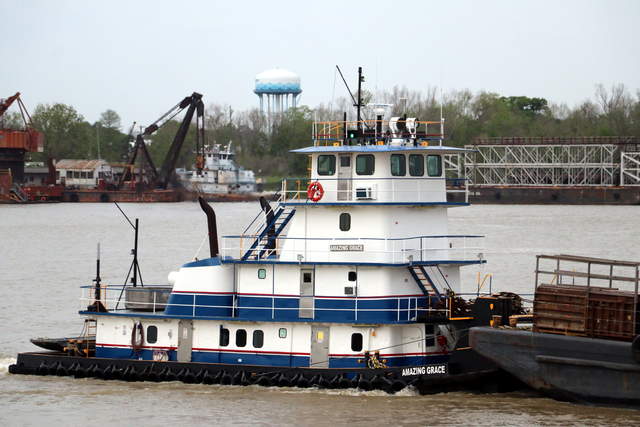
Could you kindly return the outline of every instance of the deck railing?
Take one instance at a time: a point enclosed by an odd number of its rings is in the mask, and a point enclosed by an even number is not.
[[[450,315],[450,298],[443,298],[440,302],[424,297],[385,297],[385,299],[395,301],[396,308],[359,308],[357,302],[370,299],[353,296],[354,308],[330,308],[318,307],[316,303],[312,308],[288,307],[277,306],[276,301],[280,296],[262,296],[263,299],[273,300],[271,305],[251,305],[238,303],[237,294],[229,292],[228,296],[234,296],[232,304],[204,304],[197,301],[201,293],[181,294],[181,296],[189,298],[189,302],[177,303],[156,303],[149,294],[149,302],[141,303],[138,298],[128,300],[119,296],[127,294],[123,292],[123,286],[119,285],[108,286],[102,285],[101,290],[101,302],[108,311],[114,313],[135,313],[160,314],[171,308],[183,315],[195,317],[241,318],[249,320],[264,319],[266,314],[266,318],[278,318],[276,311],[280,313],[290,313],[310,310],[313,318],[320,318],[324,314],[353,313],[353,320],[357,320],[365,314],[378,313],[385,315],[385,321],[395,321],[399,322],[414,321],[420,316],[445,316]],[[80,310],[85,311],[89,305],[94,304],[95,285],[81,286]],[[252,310],[254,315],[238,316],[238,310]],[[229,315],[209,315],[205,313],[209,310],[219,313],[224,310]],[[137,287],[136,292],[153,292],[142,287]],[[419,299],[426,300],[419,308]],[[290,315],[282,316],[290,320]],[[344,297],[340,296],[342,302]]]
[[[363,202],[396,203],[438,203],[447,202],[448,198],[453,201],[468,203],[469,196],[468,179],[462,178],[424,178],[418,177],[376,178],[321,178],[317,179],[303,178],[287,178],[282,181],[279,199],[280,202],[293,202],[314,203],[308,198],[307,191],[309,185],[313,182],[318,182],[322,185],[324,193],[318,203]]]
[[[310,238],[278,237],[272,238],[271,245],[261,245],[251,248],[259,235],[231,235],[223,236],[221,253],[224,260],[281,260],[313,262],[346,262],[404,264],[416,262],[449,261],[468,263],[477,263],[481,261],[484,246],[483,235],[444,235],[420,236],[405,238]]]
[[[388,120],[336,121],[321,121],[313,123],[312,134],[315,146],[338,146],[349,143],[348,141],[382,145],[388,144],[391,139],[411,139],[419,141],[442,141],[444,137],[444,120],[436,121],[405,121],[401,119],[397,121],[395,131]],[[349,138],[348,133],[361,129],[355,138]]]

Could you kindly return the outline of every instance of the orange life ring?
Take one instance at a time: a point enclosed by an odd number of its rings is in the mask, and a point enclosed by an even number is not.
[[[310,200],[314,202],[318,202],[323,196],[324,194],[324,190],[322,186],[319,181],[315,181],[310,183],[307,189],[307,195]]]

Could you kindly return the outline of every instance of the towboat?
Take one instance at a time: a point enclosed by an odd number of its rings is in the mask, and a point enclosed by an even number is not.
[[[445,177],[444,157],[465,149],[443,146],[443,121],[424,122],[414,118],[377,116],[375,120],[317,122],[313,124],[313,145],[292,151],[310,164],[308,177],[284,180],[275,200],[261,199],[257,215],[241,234],[218,237],[215,211],[201,198],[200,203],[208,219],[209,258],[191,260],[169,275],[169,288],[142,286],[104,286],[97,275],[95,283],[83,287],[84,333],[57,351],[20,353],[10,372],[16,374],[63,375],[137,381],[174,381],[247,385],[379,389],[394,393],[410,385],[423,394],[462,389],[495,390],[512,385],[510,376],[468,346],[468,328],[521,313],[520,298],[512,294],[462,294],[460,268],[484,264],[481,235],[453,235],[448,232],[447,210],[468,205],[468,191],[464,179]]]

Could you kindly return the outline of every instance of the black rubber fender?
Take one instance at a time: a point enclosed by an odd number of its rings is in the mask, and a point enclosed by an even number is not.
[[[295,385],[298,387],[303,388],[307,388],[311,385],[309,381],[304,375],[300,373],[295,379]]]
[[[178,379],[177,376],[171,369],[167,368],[163,378],[164,381],[175,381]]]
[[[92,377],[101,378],[102,376],[103,371],[102,370],[97,364],[94,364],[87,369],[87,374]]]
[[[361,375],[360,374],[357,383],[357,388],[358,388],[365,391],[369,391],[373,389],[371,381],[365,378]]]
[[[277,382],[277,386],[282,387],[290,387],[291,385],[291,381],[283,372],[278,378]]]
[[[352,387],[352,383],[351,380],[350,380],[343,375],[338,382],[338,388],[345,389]]]
[[[49,368],[47,364],[42,361],[36,371],[38,375],[47,375],[49,370]]]
[[[329,380],[329,387],[332,388],[339,388],[340,383],[341,379],[341,375],[337,374]]]
[[[257,384],[264,387],[270,387],[272,384],[271,379],[266,375],[260,375],[256,382],[256,384]]]
[[[208,371],[205,371],[202,376],[202,383],[205,384],[209,385],[214,384],[214,377],[211,375],[210,375]]]
[[[242,371],[236,371],[236,372],[232,377],[231,385],[241,385],[241,383]]]
[[[372,387],[375,389],[382,390],[388,392],[392,391],[392,382],[387,378],[383,376],[377,375],[376,375],[371,382]]]
[[[246,372],[244,371],[241,372],[240,383],[241,385],[246,386],[250,385],[251,383],[250,379],[248,377]]]
[[[66,376],[68,375],[68,371],[61,362],[59,362],[56,368],[56,375],[61,376]]]
[[[232,383],[232,377],[230,374],[223,370],[222,373],[220,380],[220,384],[225,385],[231,385]]]

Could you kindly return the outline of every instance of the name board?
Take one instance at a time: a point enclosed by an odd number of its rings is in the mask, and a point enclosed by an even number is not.
[[[330,245],[330,251],[340,252],[357,251],[363,251],[364,249],[364,245],[360,244],[355,244],[357,245]]]
[[[407,376],[430,375],[442,375],[447,374],[447,364],[437,364],[435,365],[423,366],[415,367],[403,368],[402,372],[402,376]]]

